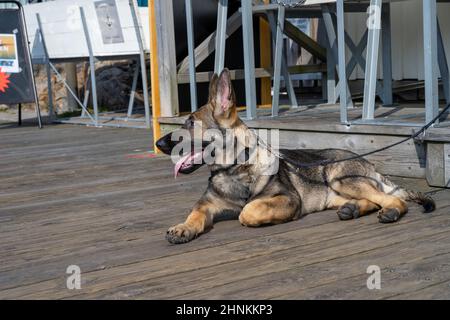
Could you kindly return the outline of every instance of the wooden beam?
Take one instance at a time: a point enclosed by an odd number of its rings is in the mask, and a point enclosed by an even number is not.
[[[160,153],[161,151],[156,147],[155,143],[161,136],[161,132],[160,125],[158,119],[161,114],[161,110],[160,97],[158,61],[157,30],[155,14],[155,0],[151,0],[148,5],[149,13],[149,24],[150,46],[150,61],[151,83],[152,114],[153,130],[153,148],[155,153]]]
[[[260,66],[267,69],[271,67],[271,34],[270,27],[267,21],[260,17],[259,21],[260,43]],[[272,97],[271,96],[271,80],[270,76],[265,78],[261,78],[261,104],[264,105],[271,104]],[[263,0],[264,4],[269,4],[271,0]]]
[[[321,46],[315,41],[291,23],[285,19],[285,26],[284,30],[286,35],[290,38],[296,42],[303,48],[310,53],[318,58],[322,61],[326,61],[326,49]]]
[[[314,64],[312,65],[303,65],[293,66],[289,67],[290,74],[300,74],[320,72],[326,72],[326,64]],[[264,69],[266,68],[255,68],[255,78],[265,78],[272,77],[273,72],[272,68]],[[200,83],[205,82],[209,82],[215,72],[211,71],[209,72],[197,72],[196,74],[197,82]],[[237,69],[235,70],[230,70],[230,75],[232,80],[239,80],[244,79],[244,69]],[[181,84],[189,83],[189,73],[178,73],[178,83]]]
[[[292,66],[288,68],[290,74],[303,74],[321,72],[326,72],[327,68],[326,64],[324,63],[319,63],[321,64],[316,64],[300,65]]]
[[[427,181],[430,186],[445,187],[450,187],[450,143],[432,142],[427,142],[426,165],[426,177]]]
[[[173,116],[178,115],[179,111],[176,62],[175,38],[174,31],[173,0],[154,0],[155,10],[158,58],[159,78],[161,113],[162,116]]]
[[[321,46],[314,40],[307,35],[291,23],[285,19],[284,32],[285,34],[294,41],[307,51],[324,62],[326,61],[326,49]],[[263,15],[259,15],[262,17],[267,20],[267,16]]]

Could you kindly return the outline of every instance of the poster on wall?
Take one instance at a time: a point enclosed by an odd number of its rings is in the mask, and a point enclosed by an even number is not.
[[[106,44],[123,43],[124,39],[122,31],[122,27],[120,22],[115,0],[104,0],[95,2],[95,7],[97,18],[99,23],[102,36],[103,43]]]
[[[18,58],[17,47],[16,34],[8,34],[0,33],[0,71],[4,73],[19,73],[20,71]]]
[[[4,9],[0,9],[0,104],[12,105],[22,103],[31,103],[36,101],[36,96],[32,65],[29,52],[27,35],[21,11],[21,6],[16,9],[8,8]]]

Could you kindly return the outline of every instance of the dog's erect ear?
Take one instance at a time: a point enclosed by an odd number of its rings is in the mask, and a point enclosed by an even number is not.
[[[214,110],[216,115],[221,115],[228,116],[233,108],[235,108],[235,97],[231,82],[230,73],[228,69],[224,69],[215,81],[214,76],[211,82],[210,89],[210,99],[214,106]]]
[[[208,102],[213,103],[215,102],[217,87],[217,83],[219,76],[215,72],[210,81],[209,88],[209,95]]]

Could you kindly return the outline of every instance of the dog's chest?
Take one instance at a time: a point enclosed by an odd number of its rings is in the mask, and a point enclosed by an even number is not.
[[[250,185],[252,181],[250,175],[246,173],[237,173],[230,174],[226,172],[221,172],[210,177],[210,186],[218,194],[231,200],[247,200],[250,196]]]

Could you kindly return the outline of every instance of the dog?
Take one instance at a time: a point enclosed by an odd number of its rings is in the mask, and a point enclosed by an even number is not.
[[[279,150],[278,171],[267,174],[265,166],[260,164],[265,158],[260,156],[267,149],[258,144],[256,148],[256,161],[250,163],[248,155],[240,162],[207,164],[202,160],[195,162],[212,141],[201,136],[200,152],[193,152],[183,156],[175,166],[176,173],[190,174],[205,164],[210,168],[210,176],[207,189],[200,199],[194,206],[184,223],[177,224],[167,230],[166,239],[173,244],[186,243],[212,228],[215,218],[225,212],[235,214],[243,226],[254,227],[288,222],[310,213],[330,209],[335,209],[340,220],[355,219],[377,211],[378,222],[389,223],[398,221],[408,210],[407,201],[413,201],[423,206],[425,213],[435,210],[435,203],[432,198],[422,193],[401,188],[376,171],[374,165],[362,158],[355,158],[355,153],[340,149],[323,149]],[[238,116],[235,96],[228,69],[224,69],[219,75],[214,74],[210,82],[208,103],[190,114],[181,129],[193,133],[196,126],[200,125],[202,134],[208,129],[232,132],[237,140],[244,145],[244,151],[248,146],[245,137],[252,137],[251,131]],[[177,130],[162,137],[156,142],[156,146],[164,153],[170,155],[180,142],[176,138]],[[351,158],[351,160],[315,166],[299,167],[286,160],[290,159],[303,163],[310,163],[341,160]]]

